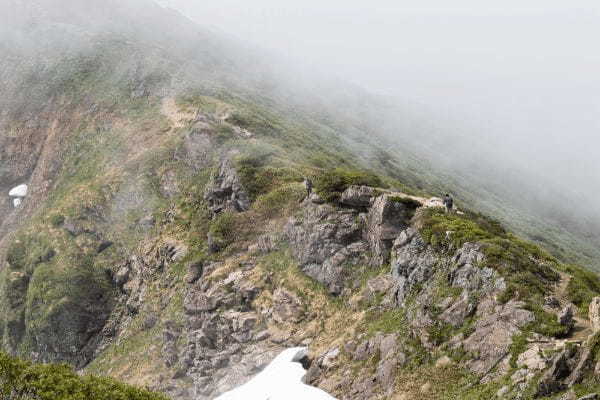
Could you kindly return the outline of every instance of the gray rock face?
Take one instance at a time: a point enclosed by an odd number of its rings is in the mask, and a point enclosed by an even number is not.
[[[275,291],[273,298],[273,308],[272,315],[274,320],[279,323],[292,322],[301,322],[304,312],[300,299],[294,294],[284,289],[280,288]]]
[[[496,271],[483,265],[485,258],[478,244],[466,243],[459,249],[458,249],[452,260],[453,264],[449,279],[452,286],[462,288],[470,292],[479,291],[489,294],[500,291],[505,290],[505,283],[503,279],[499,277]]]
[[[394,197],[386,194],[376,198],[368,212],[367,218],[366,237],[373,255],[371,261],[373,265],[382,265],[388,262],[390,258],[390,251],[395,240],[402,231],[407,228],[414,213],[415,208],[402,202],[396,201]]]
[[[521,328],[534,320],[534,315],[529,311],[523,309],[524,303],[512,301],[502,305],[496,303],[492,298],[487,298],[480,303],[476,315],[478,319],[474,325],[475,330],[463,343],[464,349],[479,356],[468,362],[467,366],[475,373],[481,376],[485,376],[495,368],[503,361],[507,361],[512,338],[515,334],[519,333]]]
[[[365,208],[370,206],[372,200],[376,194],[376,190],[374,188],[366,186],[355,186],[351,186],[343,192],[339,203],[349,206],[354,207],[363,207]]]
[[[192,398],[202,400],[211,399],[246,382],[268,364],[281,351],[281,347],[273,344],[269,339],[263,319],[250,305],[259,290],[248,278],[251,268],[250,266],[242,270],[238,270],[219,280],[200,279],[188,286],[184,302],[186,318],[179,343],[184,342],[183,346],[165,354],[170,357],[169,362],[175,362],[177,369],[175,379],[189,377],[193,382]],[[302,312],[297,297],[281,289],[275,296],[278,300],[273,313],[282,318],[301,318]],[[204,274],[210,274],[214,267],[208,266],[204,269]],[[213,312],[218,307],[220,312]]]
[[[248,210],[250,206],[250,201],[248,196],[235,169],[234,169],[230,160],[224,159],[221,163],[217,174],[213,176],[205,191],[204,199],[208,202],[210,211],[215,215],[225,211],[240,212]]]
[[[187,134],[185,135],[182,147],[177,151],[176,156],[177,158],[182,160],[195,169],[203,168],[208,166],[212,160],[213,150],[213,146],[211,140],[211,136],[214,131],[213,127],[205,120],[207,118],[201,118],[195,122],[195,123]]]
[[[589,308],[589,314],[588,314],[591,325],[593,331],[596,332],[600,331],[600,297],[594,297],[591,302]]]
[[[339,211],[328,205],[316,205],[307,203],[304,214],[301,220],[293,218],[288,222],[285,228],[285,234],[289,242],[293,254],[306,274],[327,286],[332,293],[336,294],[340,293],[343,287],[343,283],[349,270],[346,265],[355,265],[366,262],[365,253],[369,246],[361,240],[362,234],[361,226],[358,221],[358,213],[352,210]]]
[[[417,284],[425,282],[433,275],[435,265],[439,261],[433,250],[425,244],[417,231],[410,227],[401,233],[394,243],[392,252],[391,273],[396,282],[397,291],[396,300],[398,305],[402,305],[409,291]]]
[[[556,355],[552,360],[550,368],[540,378],[537,395],[540,396],[545,396],[564,390],[566,386],[563,381],[565,379],[570,375],[572,367],[573,361],[576,351],[575,349],[569,348],[570,349],[565,349]]]
[[[567,306],[563,308],[557,316],[558,322],[561,325],[565,327],[570,331],[573,327],[575,323],[574,318],[574,311],[572,306],[571,305],[567,305]]]

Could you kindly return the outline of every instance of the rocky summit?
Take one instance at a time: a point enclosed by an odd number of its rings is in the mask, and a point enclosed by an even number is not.
[[[366,135],[361,115],[343,113],[306,88],[277,86],[284,78],[269,65],[240,47],[149,1],[86,1],[86,6],[110,11],[90,23],[82,2],[59,0],[13,4],[24,18],[7,19],[0,63],[0,302],[0,393],[12,399],[80,399],[152,399],[195,400],[269,395],[287,398],[278,383],[288,381],[295,394],[344,400],[394,399],[595,399],[600,392],[600,278],[590,270],[511,232],[505,225],[456,199],[457,208],[447,213],[437,187],[428,181],[431,171],[417,169],[376,130]],[[67,20],[56,7],[70,9]]]

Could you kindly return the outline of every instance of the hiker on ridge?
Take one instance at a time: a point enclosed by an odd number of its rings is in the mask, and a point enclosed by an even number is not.
[[[443,200],[443,203],[445,207],[446,211],[447,214],[452,213],[453,209],[453,198],[448,194],[446,194]]]
[[[313,184],[311,180],[307,177],[305,177],[303,182],[306,189],[307,193],[306,197],[309,198],[312,192],[313,186]]]

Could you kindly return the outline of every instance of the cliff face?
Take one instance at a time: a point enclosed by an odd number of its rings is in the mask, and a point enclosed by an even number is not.
[[[0,242],[0,331],[3,350],[32,360],[69,362],[83,372],[106,375],[164,392],[175,399],[210,399],[247,381],[286,347],[309,346],[306,381],[341,399],[408,398],[526,398],[550,396],[572,389],[579,395],[596,391],[598,305],[599,278],[581,268],[565,265],[537,247],[515,237],[496,222],[471,211],[445,215],[438,201],[394,178],[403,175],[395,166],[403,164],[365,137],[353,118],[340,124],[319,113],[303,113],[262,93],[256,81],[239,79],[239,58],[222,58],[226,50],[199,31],[200,40],[167,49],[148,35],[137,32],[127,39],[119,32],[86,33],[81,24],[54,21],[49,30],[63,43],[25,59],[23,48],[10,47],[1,69],[0,158]],[[28,193],[20,207],[14,209],[7,192],[18,184],[28,184]],[[35,27],[19,36],[29,43],[43,31]],[[311,176],[315,189],[308,197],[301,181]],[[149,22],[161,14],[152,7],[141,18]],[[374,166],[381,173],[374,175],[366,166]],[[362,140],[361,152],[351,143]],[[378,156],[367,159],[365,149]]]

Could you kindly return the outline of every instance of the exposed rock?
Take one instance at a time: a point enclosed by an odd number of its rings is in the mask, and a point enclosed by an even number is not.
[[[298,261],[302,270],[308,275],[327,286],[332,293],[337,294],[341,292],[345,280],[349,272],[348,265],[364,264],[367,247],[366,243],[361,241],[362,233],[361,227],[357,220],[357,212],[350,210],[339,211],[328,205],[318,205],[306,204],[302,219],[291,218],[285,226],[285,234],[290,243],[291,250],[294,256]]]
[[[385,194],[375,199],[369,210],[367,218],[366,237],[372,253],[372,257],[371,261],[373,265],[382,265],[388,262],[390,258],[390,251],[395,240],[402,231],[407,228],[416,208],[412,203],[406,203],[399,201],[392,195]]]
[[[177,152],[176,157],[182,160],[195,169],[199,169],[207,167],[212,160],[212,156],[213,146],[211,140],[211,136],[214,131],[213,127],[208,123],[208,118],[203,121],[197,119],[193,126],[185,136],[184,139],[182,148]]]
[[[225,211],[240,212],[248,210],[250,206],[250,201],[248,196],[235,169],[234,169],[230,160],[224,159],[221,163],[217,174],[212,177],[211,181],[207,186],[205,193],[204,198],[208,203],[212,214],[215,215]]]
[[[268,253],[277,250],[277,243],[278,239],[277,235],[271,234],[265,234],[260,236],[259,236],[257,245],[260,252],[264,253]]]
[[[502,305],[489,298],[481,301],[476,315],[478,318],[474,326],[474,332],[463,343],[465,350],[479,355],[478,357],[468,362],[467,366],[475,373],[481,376],[486,375],[508,356],[513,336],[520,332],[520,328],[533,321],[534,317],[533,313],[523,309],[524,303],[512,301]]]
[[[436,368],[444,368],[449,366],[452,365],[452,360],[447,356],[443,356],[437,360],[435,364]]]
[[[502,386],[498,391],[497,390],[496,397],[500,398],[504,398],[510,391],[510,387],[505,385],[506,386]]]
[[[314,204],[319,205],[325,204],[325,201],[318,195],[319,194],[312,192],[308,198],[309,201]]]
[[[537,395],[540,396],[547,396],[565,389],[567,387],[563,381],[565,379],[571,374],[571,367],[570,362],[576,352],[576,350],[572,348],[566,348],[555,356],[552,360],[551,366],[542,376],[539,381]]]
[[[571,390],[570,390],[564,394],[560,397],[559,396],[558,400],[580,400],[576,397],[578,396]]]
[[[114,276],[114,281],[116,285],[122,288],[125,283],[129,280],[130,268],[130,264],[126,263],[118,269],[117,273]]]
[[[420,387],[420,392],[424,394],[425,394],[431,391],[432,386],[430,382],[427,382]]]
[[[578,399],[576,400],[596,400],[600,399],[600,395],[599,395],[596,393],[592,393],[581,397]]]
[[[195,283],[198,279],[200,279],[203,273],[204,263],[202,262],[189,262],[186,266],[187,272],[185,278],[186,283],[191,284]]]
[[[542,370],[546,368],[547,364],[546,359],[542,355],[542,351],[540,347],[536,344],[518,356],[517,361],[517,366],[521,368],[526,368],[529,370]]]
[[[217,297],[212,295],[192,290],[189,291],[184,300],[184,309],[186,313],[192,315],[215,310],[218,307],[219,301]]]
[[[113,245],[113,242],[111,241],[103,241],[99,246],[97,252],[100,253],[101,253],[109,248]]]
[[[272,314],[275,321],[280,323],[291,322],[296,323],[302,320],[304,312],[300,299],[294,294],[284,289],[280,288],[275,291],[273,298],[273,309]]]
[[[340,201],[342,204],[354,207],[369,207],[373,198],[377,192],[374,188],[367,186],[355,186],[351,186],[342,193]]]
[[[433,275],[435,265],[438,261],[438,258],[430,247],[426,245],[417,231],[412,228],[408,228],[400,234],[394,243],[392,252],[391,273],[396,282],[397,291],[396,298],[398,304],[402,305],[406,296],[414,286],[427,280]]]
[[[364,341],[356,347],[353,356],[354,360],[363,361],[380,351],[380,346],[384,337],[383,335],[379,333],[372,338]]]
[[[589,308],[589,318],[591,325],[593,331],[596,332],[600,331],[600,297],[594,297],[590,303]]]
[[[335,364],[340,352],[339,348],[335,348],[330,350],[325,354],[320,362],[321,366],[325,368],[332,368]]]
[[[461,297],[451,305],[442,312],[439,317],[441,320],[450,324],[455,327],[459,327],[465,322],[466,318],[470,317],[474,312],[476,307],[469,297],[467,292],[465,291]]]
[[[305,266],[303,270],[307,275],[320,282],[326,285],[332,294],[340,294],[344,287],[344,283],[349,274],[348,263],[359,263],[363,256],[368,250],[367,244],[363,242],[357,242],[349,245],[339,251],[320,265],[316,264],[310,264]]]
[[[504,290],[505,286],[504,281],[495,270],[487,267],[483,267],[485,257],[481,250],[480,245],[471,243],[465,243],[456,253],[453,258],[454,265],[449,278],[451,285],[462,288],[470,292],[481,291],[487,294]]]
[[[570,387],[578,383],[582,380],[584,373],[590,369],[593,363],[593,347],[589,343],[579,350],[578,356],[578,360],[575,366],[572,370],[571,373],[565,381],[566,386]]]
[[[398,361],[396,357],[392,356],[387,358],[383,359],[379,362],[377,367],[376,374],[377,381],[381,384],[383,388],[387,388],[392,389],[395,378],[396,372],[398,365]]]
[[[546,296],[544,300],[544,304],[545,306],[553,309],[557,309],[560,308],[560,301],[554,296]]]
[[[148,229],[152,228],[155,224],[156,223],[155,218],[151,215],[149,215],[142,218],[138,221],[138,225],[143,229]]]
[[[570,331],[573,327],[575,322],[573,316],[574,318],[574,313],[573,308],[571,305],[567,305],[566,307],[562,309],[560,313],[557,315],[558,323],[563,326],[568,328]]]

